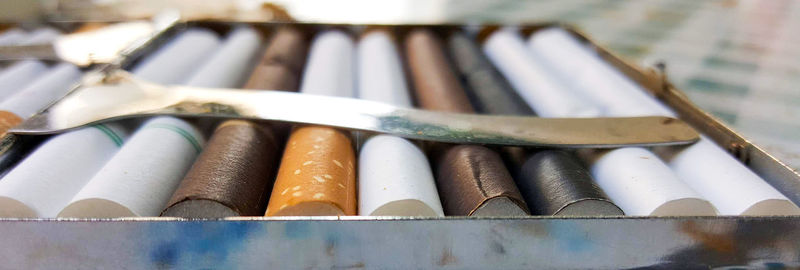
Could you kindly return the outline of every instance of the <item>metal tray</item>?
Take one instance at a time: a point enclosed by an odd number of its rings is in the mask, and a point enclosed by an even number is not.
[[[73,219],[0,219],[0,233],[4,240],[0,252],[6,266],[17,268],[279,268],[429,268],[436,267],[481,269],[504,268],[738,268],[800,267],[800,217],[784,216],[756,217],[730,216],[708,217],[562,217],[540,216],[518,217],[451,217],[437,218],[352,216],[348,217],[243,217],[214,220],[192,220],[173,218]],[[712,139],[795,202],[800,204],[800,194],[786,191],[800,190],[800,175],[696,106],[667,80],[662,69],[637,67],[592,42],[585,34],[568,26],[562,26],[596,48],[602,57],[677,112],[681,118]],[[213,21],[176,22],[149,40],[125,50],[119,59],[97,69],[101,72],[129,66],[182,28],[197,25],[222,31],[235,22]],[[484,32],[493,31],[498,25],[471,26],[453,25],[389,25],[398,31],[419,26],[445,31],[461,28]],[[309,31],[333,26],[307,23],[291,23]],[[263,30],[288,23],[240,22],[253,24]],[[520,27],[526,33],[554,24],[534,24]],[[360,29],[369,26],[337,24],[337,27]]]

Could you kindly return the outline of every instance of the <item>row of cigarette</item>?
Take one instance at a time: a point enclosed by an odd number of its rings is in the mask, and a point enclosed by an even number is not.
[[[800,209],[786,197],[705,137],[692,146],[569,151],[420,143],[388,135],[369,136],[356,150],[351,132],[318,126],[292,126],[228,119],[205,133],[203,121],[192,122],[171,117],[156,117],[146,121],[107,123],[62,134],[48,139],[0,179],[0,217],[110,217],[165,216],[211,218],[236,216],[382,215],[397,216],[491,216],[556,215],[587,216],[620,215],[644,216],[703,215],[800,215]],[[277,90],[374,100],[403,106],[450,112],[576,117],[676,115],[569,33],[559,28],[540,29],[525,40],[514,28],[499,29],[479,41],[462,32],[437,33],[424,27],[403,33],[378,28],[366,30],[357,38],[340,29],[321,30],[309,41],[305,32],[287,25],[265,35],[250,26],[239,25],[220,38],[220,34],[198,27],[187,28],[133,66],[131,73],[138,78],[157,83],[220,88],[244,88],[248,91]],[[58,88],[62,95],[80,75],[80,71],[66,63],[47,69],[40,61],[20,61],[0,72],[0,92],[21,89],[18,93],[0,96],[0,112],[24,119],[51,102],[35,103],[47,98],[29,94],[33,86],[46,83],[48,91]],[[42,71],[30,72],[27,86],[4,87],[12,71],[39,64]],[[6,97],[18,99],[28,111],[7,109]],[[51,78],[63,69],[75,70],[74,76]]]
[[[30,31],[19,28],[11,28],[0,33],[0,46],[19,46],[34,45],[47,44],[52,42],[63,34],[60,31],[54,28],[48,27],[41,27]],[[79,32],[82,29],[78,29]]]

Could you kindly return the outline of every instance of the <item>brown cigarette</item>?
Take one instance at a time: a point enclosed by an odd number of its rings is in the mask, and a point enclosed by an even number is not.
[[[162,212],[162,216],[171,216],[205,218],[211,218],[231,216],[257,216],[263,213],[266,203],[266,196],[277,167],[278,156],[280,149],[272,130],[267,126],[239,120],[229,120],[220,125],[215,131],[204,150],[185,177],[171,199],[166,209]]]
[[[418,29],[409,33],[405,42],[405,48],[409,67],[414,87],[416,91],[416,96],[421,107],[430,110],[453,112],[470,113],[474,111],[465,92],[461,87],[458,78],[451,69],[442,48],[441,42],[431,31]]]
[[[485,147],[464,145],[449,148],[440,159],[437,169],[437,177],[438,189],[441,195],[443,206],[448,215],[472,215],[491,200],[497,198],[505,198],[514,204],[507,214],[516,213],[521,216],[527,214],[527,207],[510,174],[505,167],[501,158],[497,153]]]
[[[304,34],[295,28],[286,27],[279,29],[271,40],[260,61],[254,70],[244,88],[251,89],[261,89],[276,90],[297,91],[299,78],[305,63],[308,47],[308,43]]]
[[[276,90],[291,91],[297,91],[299,82],[298,74],[285,66],[279,65],[259,65],[254,68],[252,75],[245,86],[246,89]]]
[[[89,22],[83,24],[72,32],[74,33],[78,33],[94,31],[105,27],[109,25],[107,23],[95,22]]]
[[[474,145],[455,146],[437,145],[433,149],[434,154],[436,181],[445,215],[467,215],[508,216],[527,215],[529,211],[502,160],[499,155],[486,147]],[[472,113],[474,110],[465,92],[446,58],[440,41],[432,32],[425,30],[415,30],[408,34],[405,44],[406,53],[416,95],[421,107],[425,109],[451,112]]]
[[[292,132],[285,149],[276,181],[267,207],[266,216],[312,216],[335,215],[356,215],[355,155],[349,136],[341,131],[326,127],[307,126],[298,128]]]

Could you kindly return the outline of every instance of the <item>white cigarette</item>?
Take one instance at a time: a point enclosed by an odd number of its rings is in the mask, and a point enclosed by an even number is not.
[[[369,139],[360,150],[358,171],[359,183],[359,215],[420,216],[444,216],[443,211],[434,180],[428,161],[423,152],[416,146],[407,140],[393,136],[379,135]]]
[[[240,27],[231,31],[228,36],[223,42],[222,46],[205,62],[215,64],[205,64],[187,80],[188,85],[199,87],[221,88],[228,87],[238,87],[242,85],[247,78],[252,68],[252,63],[259,59],[256,55],[261,47],[262,38],[259,33],[250,27]]]
[[[0,72],[0,102],[19,92],[26,86],[34,81],[47,71],[47,66],[42,62],[34,60],[23,60],[12,65]]]
[[[581,156],[590,164],[591,173],[597,183],[622,210],[627,215],[638,216],[642,215],[663,216],[699,216],[716,215],[716,210],[712,205],[674,175],[670,168],[651,152],[643,148],[634,148],[622,148],[609,151],[589,151],[581,152]]]
[[[43,27],[45,28],[40,28],[33,31],[27,34],[26,37],[19,41],[18,45],[35,45],[51,43],[53,41],[61,35],[61,32],[53,28],[47,27]]]
[[[608,64],[597,55],[580,44],[567,32],[560,28],[550,28],[537,32],[528,39],[528,47],[533,54],[537,55],[544,66],[558,74],[569,77],[568,82],[583,95],[587,96],[597,105],[604,107],[605,111],[604,116],[633,116],[652,115],[675,116],[669,108],[652,98],[635,83]]]
[[[658,148],[656,152],[665,160],[675,173],[680,178],[701,195],[715,205],[721,215],[800,215],[800,209],[786,197],[707,138],[702,137],[700,142],[687,147],[672,147]],[[581,91],[595,100],[596,104],[606,107],[608,112],[607,116],[636,116],[653,115],[674,116],[672,111],[652,97],[646,94],[643,89],[604,61],[594,52],[562,29],[552,28],[538,32],[529,39],[529,47],[535,53],[541,55],[544,63],[559,73],[572,75],[570,82],[578,86]]]
[[[52,68],[46,73],[38,79],[7,99],[0,103],[0,110],[11,112],[24,119],[31,116],[49,104],[64,96],[79,79],[82,73],[76,66],[66,63],[61,63]]]
[[[21,41],[25,39],[27,33],[23,30],[18,28],[15,28],[4,31],[0,36],[0,46],[7,46],[18,45]]]
[[[664,163],[647,150],[639,148],[621,148],[604,154],[584,155],[594,178],[598,184],[621,209],[628,215],[715,215],[714,207],[674,175]],[[569,78],[544,72],[548,68],[542,65],[542,59],[529,57],[530,53],[524,45],[524,41],[516,33],[510,33],[505,30],[491,35],[484,45],[484,49],[491,60],[508,79],[521,96],[532,96],[525,101],[540,115],[552,117],[572,117],[599,116],[603,111],[599,105],[581,99],[582,94],[567,86],[566,82]],[[592,114],[578,114],[578,110],[563,110],[563,106],[592,108]],[[534,99],[530,92],[539,92]]]
[[[107,218],[138,216],[158,216],[182,178],[202,149],[204,141],[199,131],[185,121],[170,117],[157,117],[147,122],[137,131],[117,154],[96,174],[57,216],[62,217]]]
[[[721,215],[800,215],[800,209],[781,193],[732,157],[708,138],[703,137],[700,141],[688,147],[662,147],[655,150],[669,165],[681,179],[688,183],[691,187],[715,205]]]
[[[189,77],[220,45],[220,41],[216,33],[209,30],[196,28],[186,30],[179,34],[158,50],[145,58],[132,71],[138,78],[163,84],[176,84],[185,82]]]
[[[355,78],[354,62],[354,46],[353,41],[350,36],[339,30],[330,30],[317,35],[312,43],[309,54],[300,88],[302,92],[308,94],[350,97],[355,96],[354,82]]]
[[[527,51],[521,38],[517,33],[509,29],[502,29],[492,34],[484,43],[483,48],[488,58],[494,62],[525,101],[542,117],[595,117],[602,113],[601,108],[590,103],[575,91],[562,85],[559,81],[561,80],[538,65],[532,54]]]
[[[357,47],[358,69],[358,80],[359,98],[369,100],[377,101],[410,108],[412,104],[406,80],[403,73],[403,66],[396,47],[391,37],[387,33],[380,31],[372,31],[363,36],[360,40]]]
[[[123,148],[87,185],[59,215],[66,217],[113,217],[136,216],[158,216],[201,150],[204,140],[203,136],[194,127],[180,119],[169,117],[158,117],[147,122],[132,136],[130,141]],[[242,74],[227,69],[244,71],[253,55],[259,46],[260,38],[250,29],[241,28],[234,31],[212,56],[204,61],[197,74],[186,80],[186,84],[195,86],[238,87]],[[169,58],[162,54],[153,57]],[[150,70],[139,70],[139,72],[150,72]],[[193,56],[203,58],[202,54]],[[157,59],[153,62],[165,60]]]
[[[441,203],[429,163],[423,152],[415,145],[407,140],[397,137],[384,135],[369,138],[360,150],[358,163],[359,193],[359,215],[415,216],[444,216]],[[412,106],[397,49],[387,33],[375,31],[367,34],[360,41],[358,47],[358,64],[359,97],[406,107]]]
[[[0,216],[5,217],[29,218],[42,217],[54,217],[91,178],[118,150],[127,136],[127,132],[115,124],[105,124],[85,128],[53,137],[39,147],[0,180]]]

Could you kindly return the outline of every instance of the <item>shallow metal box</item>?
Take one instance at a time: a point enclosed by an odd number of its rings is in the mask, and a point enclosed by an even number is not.
[[[782,216],[758,217],[586,217],[570,218],[541,216],[486,218],[466,217],[424,218],[395,217],[298,217],[282,218],[246,217],[217,220],[190,220],[171,218],[83,219],[0,219],[2,268],[123,268],[140,269],[163,268],[401,268],[430,268],[434,267],[483,269],[498,268],[693,268],[726,267],[747,268],[800,267],[800,217]],[[800,203],[800,175],[693,104],[657,69],[636,67],[592,42],[586,35],[567,26],[562,26],[596,48],[602,57],[677,112],[683,120],[711,138],[796,203]],[[224,32],[233,22],[211,21],[175,22],[149,40],[130,48],[115,62],[95,66],[99,72],[129,66],[176,31],[191,25],[198,25]],[[398,31],[419,26],[445,31],[463,29],[485,33],[498,28],[494,25],[474,26],[446,25],[386,25]],[[240,22],[253,24],[264,31],[284,23]],[[309,31],[332,25],[294,23]],[[522,26],[526,34],[553,23]],[[366,25],[335,25],[343,28],[360,29]],[[6,143],[24,143],[11,140],[7,138]]]

